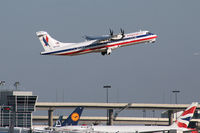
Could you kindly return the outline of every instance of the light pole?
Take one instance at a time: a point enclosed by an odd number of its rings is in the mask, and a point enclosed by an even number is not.
[[[17,91],[18,89],[19,84],[20,86],[20,82],[18,81],[14,83],[14,85],[16,88]]]
[[[0,86],[1,86],[5,85],[5,81],[0,81]]]
[[[108,89],[112,88],[111,87],[111,85],[105,85],[102,87],[106,89],[106,101],[108,104],[109,100]],[[108,112],[109,114],[109,110],[107,108],[107,124],[108,126],[108,122],[109,118],[108,119],[109,115]]]
[[[181,91],[177,90],[173,90],[175,91],[171,91],[175,94],[175,104],[179,103],[177,101],[177,94]]]
[[[0,81],[0,85],[2,90],[6,87],[4,87],[5,85],[5,81]]]
[[[109,100],[108,89],[112,88],[111,87],[110,85],[106,85],[102,87],[105,88],[106,88],[106,94],[107,100],[106,100],[108,104]]]
[[[175,104],[179,103],[177,101],[177,94],[181,91],[177,90],[173,90],[175,91],[171,91],[175,94]],[[177,112],[176,114],[176,121],[177,119]]]

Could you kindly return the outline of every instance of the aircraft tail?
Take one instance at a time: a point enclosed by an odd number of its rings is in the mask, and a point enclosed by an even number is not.
[[[63,115],[59,116],[59,119],[54,123],[53,127],[60,127],[62,125]]]
[[[175,122],[175,123],[172,124],[172,127],[187,128],[188,128],[189,123],[193,116],[196,109],[198,105],[198,103],[196,102],[194,102],[181,114]]]
[[[67,119],[62,122],[61,126],[74,125],[78,125],[78,121],[79,121],[81,115],[84,108],[85,107],[77,107],[68,117]]]
[[[57,47],[60,47],[61,44],[62,43],[52,38],[47,32],[43,31],[39,31],[37,32],[36,33],[36,34],[38,37],[45,51],[49,51]]]

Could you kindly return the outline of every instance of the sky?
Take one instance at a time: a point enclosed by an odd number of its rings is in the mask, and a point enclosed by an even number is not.
[[[188,104],[195,101],[200,102],[199,96],[200,92],[200,33],[199,0],[187,1],[189,0],[170,0],[166,1],[154,0],[128,0],[124,1],[118,0],[103,0],[99,1],[95,0],[61,0],[57,1],[49,0],[36,0],[32,1],[22,0],[16,1],[1,1],[0,8],[0,55],[1,59],[0,72],[0,80],[6,81],[6,85],[0,88],[13,88],[13,84],[17,81],[21,82],[19,88],[23,90],[33,91],[33,95],[38,95],[38,101],[43,102],[106,102],[106,90],[102,87],[105,85],[111,85],[111,89],[109,89],[109,102],[162,103],[175,103],[175,95],[171,93],[174,90],[179,90],[178,99],[178,103],[184,104]],[[35,33],[42,30],[47,32],[54,38],[62,42],[80,42],[85,40],[81,36],[88,35],[104,35],[109,33],[109,28],[113,29],[116,34],[120,32],[120,28],[124,29],[126,33],[135,32],[141,30],[148,30],[158,35],[157,41],[152,44],[142,44],[120,48],[113,51],[111,55],[107,56],[103,56],[99,53],[94,53],[76,56],[44,56],[39,53],[44,50]]]

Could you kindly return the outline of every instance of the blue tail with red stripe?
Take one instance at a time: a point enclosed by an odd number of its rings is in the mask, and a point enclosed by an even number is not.
[[[60,46],[62,43],[56,40],[50,36],[47,32],[43,31],[40,31],[36,32],[36,34],[38,37],[45,51],[50,51],[56,48],[60,47]]]

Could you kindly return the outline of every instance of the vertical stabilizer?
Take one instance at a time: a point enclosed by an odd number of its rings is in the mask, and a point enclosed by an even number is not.
[[[60,118],[54,123],[53,127],[60,127],[62,124],[63,116],[62,115],[58,117]]]
[[[172,124],[173,127],[186,128],[188,127],[189,123],[193,116],[196,109],[198,105],[198,103],[196,102],[194,102],[181,114],[173,125]]]
[[[64,123],[63,121],[62,126],[73,125],[77,125],[81,115],[84,108],[85,107],[77,107],[69,116],[65,121],[64,119]]]
[[[52,38],[47,32],[43,31],[38,31],[40,32],[36,32],[36,34],[38,37],[45,51],[49,51],[57,47],[60,47],[60,42]]]

